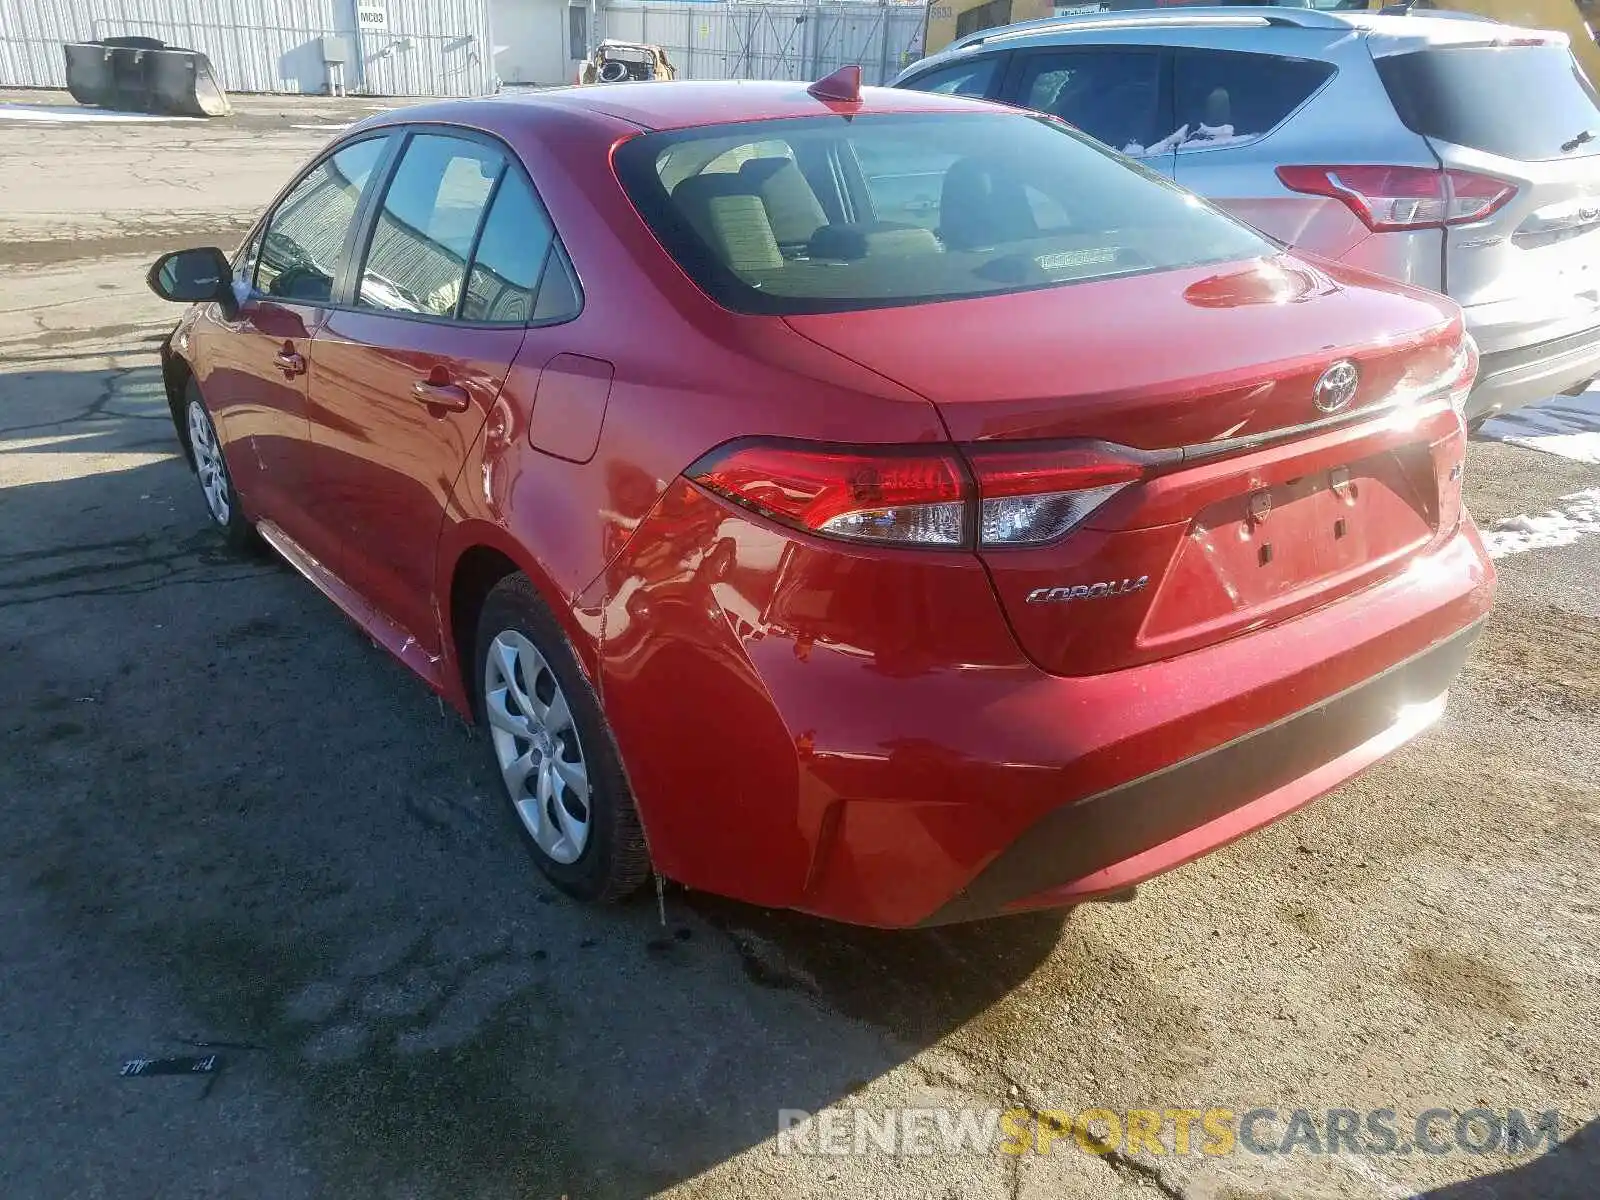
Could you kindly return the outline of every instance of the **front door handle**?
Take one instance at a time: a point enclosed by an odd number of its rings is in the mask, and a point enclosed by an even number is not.
[[[274,364],[287,375],[291,377],[306,373],[306,363],[304,357],[287,346],[274,355]]]
[[[451,384],[436,384],[423,380],[413,382],[412,389],[413,397],[431,409],[453,412],[464,412],[469,408],[470,396],[464,388]]]

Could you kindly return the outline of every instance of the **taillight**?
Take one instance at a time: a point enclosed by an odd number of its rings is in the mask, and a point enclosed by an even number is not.
[[[1470,333],[1464,333],[1461,344],[1448,367],[1440,379],[1440,390],[1445,393],[1458,413],[1463,412],[1468,398],[1476,382],[1480,361],[1480,352],[1476,341]]]
[[[1292,191],[1342,200],[1371,230],[1380,231],[1431,228],[1469,223],[1485,219],[1516,195],[1516,186],[1498,178],[1456,169],[1445,170],[1404,166],[1354,165],[1350,166],[1279,166],[1276,173],[1283,184]]]
[[[1480,352],[1476,341],[1470,333],[1463,333],[1461,342],[1447,366],[1430,385],[1432,395],[1447,397],[1458,413],[1464,411],[1467,400],[1476,382],[1480,361]]]
[[[966,454],[977,481],[980,504],[978,528],[980,546],[1038,545],[1064,536],[1120,490],[1145,476],[1146,466],[1115,448],[1094,444],[1010,449],[1000,446],[967,447]]]
[[[955,548],[967,544],[968,485],[955,454],[924,447],[846,449],[773,441],[737,442],[709,455],[686,472],[696,483],[786,525],[813,533],[857,541]]]
[[[1463,333],[1459,342],[1441,369],[1434,365],[1439,361],[1436,356],[1430,361],[1418,361],[1407,370],[1388,397],[1388,402],[1403,413],[1429,401],[1447,397],[1458,413],[1464,411],[1466,402],[1475,384],[1480,360],[1480,351],[1471,333]]]
[[[839,447],[778,440],[749,439],[715,450],[685,472],[690,479],[711,491],[785,525],[819,535],[881,544],[943,548],[1039,545],[1063,537],[1120,490],[1146,476],[1155,456],[1097,442],[972,445],[963,448],[971,476],[955,453],[921,446]]]

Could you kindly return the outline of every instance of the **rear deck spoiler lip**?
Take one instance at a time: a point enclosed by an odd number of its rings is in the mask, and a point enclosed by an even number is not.
[[[1174,451],[1185,465],[1234,455],[1378,417],[1386,417],[1405,407],[1413,407],[1396,401],[1387,401],[1296,425],[1181,447]],[[1420,410],[1424,405],[1413,405]]]

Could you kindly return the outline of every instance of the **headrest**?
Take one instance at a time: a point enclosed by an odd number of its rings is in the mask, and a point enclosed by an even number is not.
[[[1213,127],[1228,126],[1232,124],[1231,99],[1227,89],[1219,87],[1210,92],[1205,101],[1203,119],[1205,125]]]
[[[740,166],[740,176],[753,187],[765,203],[777,240],[782,244],[803,245],[827,220],[826,213],[811,186],[794,161],[786,157],[773,156],[747,160]]]
[[[941,191],[939,236],[950,250],[976,249],[1031,236],[1038,230],[1020,183],[998,175],[993,167],[979,159],[970,157],[958,160],[947,170]]]
[[[728,267],[740,272],[781,267],[783,260],[764,204],[747,179],[735,173],[706,173],[686,178],[673,190],[673,198],[693,227]]]

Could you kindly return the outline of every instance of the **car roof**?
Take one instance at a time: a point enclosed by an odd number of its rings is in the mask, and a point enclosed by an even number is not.
[[[1476,14],[1438,10],[1418,10],[1405,14],[1388,14],[1365,11],[1327,10],[1262,5],[1258,6],[1184,6],[1061,15],[982,30],[960,38],[945,50],[921,62],[951,60],[984,50],[1044,45],[1110,31],[1128,32],[1140,29],[1255,29],[1267,34],[1280,29],[1318,29],[1361,34],[1375,41],[1413,49],[1425,45],[1466,45],[1518,39],[1568,43],[1564,33],[1511,26]]]
[[[595,114],[648,130],[669,130],[752,121],[837,115],[988,111],[1007,114],[1016,110],[976,99],[880,87],[862,87],[860,103],[826,102],[807,94],[808,82],[736,81],[665,81],[572,86],[528,92],[503,93],[491,99],[441,102],[391,110],[376,119],[362,122],[362,127],[413,122],[455,122],[504,131],[540,114]]]

